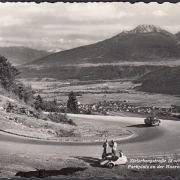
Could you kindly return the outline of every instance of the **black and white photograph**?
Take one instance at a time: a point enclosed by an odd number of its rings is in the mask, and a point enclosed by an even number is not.
[[[180,13],[180,3],[172,4],[167,2],[160,4],[153,2],[147,4],[142,2],[132,4],[128,2],[121,2],[65,3],[61,2],[51,3],[44,2],[38,4],[34,2],[27,3],[17,2],[0,3],[0,178],[99,178],[110,179],[114,177],[119,179],[131,177],[136,178],[140,177],[149,178],[155,177],[160,178],[170,177],[175,178],[180,177],[180,25],[179,21]]]

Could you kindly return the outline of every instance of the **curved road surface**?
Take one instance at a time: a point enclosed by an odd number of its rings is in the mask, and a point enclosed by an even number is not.
[[[125,155],[130,156],[150,156],[167,155],[171,155],[180,154],[180,121],[162,120],[159,127],[144,127],[144,121],[142,118],[111,116],[80,115],[74,115],[67,115],[72,118],[84,121],[99,121],[105,124],[113,124],[118,126],[125,127],[133,132],[134,132],[135,136],[129,139],[118,141],[118,149],[122,149]],[[102,151],[102,143],[98,142],[88,143],[66,142],[57,142],[33,139],[20,137],[4,133],[0,133],[0,155],[13,154],[21,154],[33,156],[57,156],[60,158],[66,158],[78,156],[101,157]]]

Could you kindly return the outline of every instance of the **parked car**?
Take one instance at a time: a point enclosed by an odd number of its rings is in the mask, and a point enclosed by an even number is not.
[[[161,122],[156,116],[148,116],[144,121],[145,125],[150,126],[154,126],[155,125],[159,126]]]
[[[112,167],[119,165],[123,165],[127,163],[127,157],[123,155],[122,151],[120,151],[119,154],[119,156],[114,156],[113,158],[111,153],[107,154],[107,155],[104,159],[100,160],[100,165],[102,166],[106,166],[110,168],[114,168]]]

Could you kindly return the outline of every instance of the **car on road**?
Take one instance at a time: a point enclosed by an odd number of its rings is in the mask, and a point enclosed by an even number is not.
[[[145,119],[144,120],[145,125],[150,126],[155,126],[155,125],[159,126],[161,122],[156,116],[149,116]]]

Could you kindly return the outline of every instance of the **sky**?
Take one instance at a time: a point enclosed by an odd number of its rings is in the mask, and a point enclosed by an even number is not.
[[[137,3],[133,4],[120,2],[108,3],[65,3],[60,2],[56,3],[42,3],[38,4],[34,3],[0,3],[0,47],[9,46],[24,46],[36,49],[51,51],[57,51],[69,49],[76,47],[94,43],[111,37],[120,33],[124,30],[130,30],[141,24],[150,24],[158,26],[167,30],[172,33],[176,33],[180,31],[180,25],[179,21],[180,13],[180,3],[174,4],[167,3],[159,4],[154,2],[149,4],[141,3]]]

